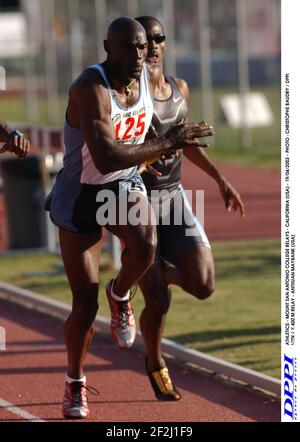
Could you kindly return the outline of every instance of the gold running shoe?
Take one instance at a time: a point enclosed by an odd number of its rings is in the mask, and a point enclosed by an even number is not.
[[[170,377],[169,372],[167,367],[162,368],[159,370],[152,372],[148,369],[147,364],[147,358],[145,364],[147,374],[154,392],[157,399],[161,401],[176,401],[181,399],[181,395],[173,384]]]

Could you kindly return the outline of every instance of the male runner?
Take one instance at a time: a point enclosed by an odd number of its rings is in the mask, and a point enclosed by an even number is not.
[[[193,214],[188,202],[181,184],[181,171],[182,155],[181,150],[179,156],[172,156],[166,163],[160,160],[152,164],[143,164],[140,168],[140,172],[145,171],[143,178],[149,198],[153,190],[167,190],[173,194],[170,215],[171,225],[157,225],[157,254],[155,262],[140,279],[139,283],[145,299],[145,307],[140,318],[140,325],[147,351],[146,370],[157,399],[171,401],[180,399],[181,395],[173,384],[161,352],[161,338],[163,334],[166,315],[170,306],[171,292],[167,285],[174,284],[179,286],[199,299],[207,299],[214,292],[214,264],[210,245],[204,230],[202,226]],[[188,86],[184,80],[165,75],[163,69],[163,59],[166,47],[164,31],[161,23],[153,17],[144,16],[136,18],[145,28],[148,41],[148,53],[146,59],[151,84],[154,96],[154,108],[152,136],[162,136],[174,125],[186,118],[189,92]],[[206,155],[201,147],[192,149],[187,147],[183,152],[186,157],[212,177],[218,183],[227,211],[239,210],[244,217],[244,210],[242,201],[239,195],[229,182],[220,173]],[[181,225],[174,225],[174,213],[178,208],[178,203],[184,207]],[[194,223],[197,233],[193,236],[186,236],[186,228]]]
[[[0,121],[0,142],[5,143],[0,149],[0,153],[3,153],[7,151],[14,153],[20,158],[24,158],[27,154],[29,152],[30,144],[28,140],[24,138],[23,134],[17,130],[13,130],[4,122]]]
[[[68,355],[68,367],[62,414],[67,418],[85,418],[89,413],[86,395],[86,379],[83,372],[84,359],[94,334],[93,324],[98,308],[99,263],[101,228],[96,219],[96,213],[100,204],[95,201],[100,190],[111,190],[120,201],[128,196],[127,211],[133,206],[132,197],[138,197],[141,211],[150,215],[151,209],[142,180],[137,171],[136,165],[155,156],[173,152],[174,147],[195,146],[199,144],[194,138],[212,134],[212,130],[202,130],[198,124],[189,124],[175,127],[164,136],[144,143],[144,139],[152,118],[153,107],[143,63],[147,54],[147,38],[143,27],[136,20],[126,17],[120,17],[110,24],[104,45],[107,55],[106,61],[86,69],[70,87],[64,132],[65,146],[64,167],[58,176],[53,189],[46,202],[46,206],[54,223],[59,227],[60,244],[65,268],[73,295],[72,311],[65,325],[65,339]],[[119,346],[127,348],[132,345],[135,335],[135,324],[130,303],[130,288],[144,273],[153,262],[156,248],[156,230],[150,224],[124,225],[118,219],[124,215],[117,207],[117,223],[106,225],[107,229],[125,242],[126,247],[122,255],[122,267],[115,279],[109,282],[106,289],[112,317],[111,326],[112,335]]]

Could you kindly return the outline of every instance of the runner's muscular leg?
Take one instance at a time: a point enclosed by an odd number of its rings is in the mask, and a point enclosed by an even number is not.
[[[166,280],[164,276],[162,264],[158,263],[154,263],[146,272],[139,281],[139,284],[145,300],[145,306],[140,318],[140,325],[147,351],[148,362],[147,360],[148,369],[153,372],[165,367],[165,362],[161,354],[161,339],[164,329],[166,315],[170,306],[171,296],[171,291],[168,289]]]
[[[65,324],[65,342],[67,347],[68,357],[68,375],[73,378],[78,379],[83,376],[83,363],[94,334],[94,329],[92,325],[98,310],[99,265],[100,248],[100,232],[87,234],[74,233],[59,229],[59,238],[65,270],[67,275],[73,296],[72,311]]]
[[[198,245],[186,249],[179,258],[176,266],[166,264],[165,269],[165,273],[168,284],[174,284],[179,286],[189,293],[202,300],[211,296],[215,288],[214,263],[212,253],[210,248],[202,245]]]
[[[107,230],[121,239],[125,242],[126,246],[122,253],[121,262],[122,260],[122,266],[117,276],[114,281],[114,285],[113,290],[116,295],[121,297],[125,295],[132,285],[138,281],[154,261],[156,246],[156,229],[155,225],[151,225],[152,213],[152,208],[148,201],[147,197],[139,193],[137,195],[140,199],[139,207],[142,214],[141,218],[142,222],[138,226],[128,222],[126,225],[120,225],[114,226],[110,225],[106,226]],[[128,213],[135,204],[128,202]]]

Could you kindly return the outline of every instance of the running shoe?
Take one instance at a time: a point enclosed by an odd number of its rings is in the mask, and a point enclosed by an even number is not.
[[[67,419],[83,419],[89,416],[90,412],[87,401],[87,391],[91,392],[93,395],[97,395],[100,393],[92,387],[86,386],[85,382],[75,381],[71,383],[65,382],[65,392],[63,402],[62,410],[63,416]]]
[[[130,295],[129,300],[123,301],[118,301],[114,299],[111,295],[111,290],[113,279],[108,284],[106,288],[106,293],[108,300],[111,312],[111,333],[113,338],[117,345],[121,348],[129,348],[133,345],[136,335],[136,325],[135,320],[133,314],[133,310],[131,306],[130,302],[134,296],[136,291],[136,287],[130,290]]]
[[[176,401],[181,399],[181,395],[173,384],[169,374],[168,368],[165,367],[153,372],[150,371],[147,366],[147,359],[146,357],[145,365],[147,374],[149,379],[155,395],[158,400],[163,401]]]

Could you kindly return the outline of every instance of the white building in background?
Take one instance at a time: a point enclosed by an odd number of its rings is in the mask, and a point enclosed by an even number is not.
[[[36,45],[30,45],[30,49],[28,46],[28,38],[27,31],[28,20],[30,17],[30,31],[33,40],[37,45],[41,37],[41,17],[40,0],[32,0],[28,1],[20,0],[0,0],[0,58],[12,58],[25,56],[29,52],[34,53],[36,49]]]
[[[13,12],[1,13],[0,11],[0,58],[7,58],[23,56],[26,52],[26,22],[24,14],[20,12]]]

